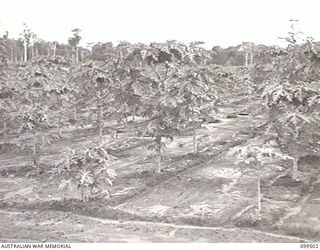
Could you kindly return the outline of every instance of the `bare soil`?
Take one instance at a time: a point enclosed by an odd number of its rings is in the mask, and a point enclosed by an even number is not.
[[[93,198],[87,203],[82,203],[80,193],[76,186],[69,190],[58,190],[61,180],[50,177],[49,171],[51,166],[61,158],[62,151],[68,146],[76,148],[91,144],[96,138],[94,129],[83,129],[77,132],[71,130],[65,131],[66,139],[57,140],[43,154],[41,161],[44,169],[40,172],[32,168],[30,155],[26,152],[20,152],[10,145],[6,148],[1,148],[0,163],[0,242],[192,242],[307,242],[320,241],[320,198],[319,159],[307,160],[300,163],[303,174],[300,179],[292,177],[287,170],[269,175],[262,169],[256,173],[265,176],[262,182],[262,210],[257,212],[257,197],[256,176],[247,174],[251,171],[250,166],[239,164],[225,156],[228,150],[257,136],[265,121],[262,117],[253,117],[246,115],[233,116],[235,110],[241,113],[241,108],[230,107],[219,117],[220,123],[205,123],[197,130],[200,154],[192,154],[192,136],[186,135],[176,136],[172,142],[168,141],[160,175],[154,173],[155,161],[148,154],[145,147],[151,142],[150,138],[135,136],[135,130],[143,124],[143,120],[136,124],[129,124],[127,130],[117,138],[106,135],[109,147],[118,158],[113,167],[119,175],[111,189],[111,196]],[[227,118],[231,109],[233,114]]]

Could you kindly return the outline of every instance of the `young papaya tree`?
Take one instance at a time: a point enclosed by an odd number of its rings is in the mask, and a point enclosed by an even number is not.
[[[173,78],[167,83],[167,89],[170,93],[166,98],[170,97],[170,101],[176,104],[176,108],[178,112],[179,120],[177,125],[180,130],[185,130],[191,127],[193,138],[193,150],[196,155],[198,151],[197,129],[200,122],[218,112],[218,104],[220,104],[219,94],[220,90],[217,86],[216,82],[212,80],[210,73],[212,73],[206,63],[207,56],[203,49],[198,46],[202,44],[201,42],[195,42],[184,48],[184,51],[180,52],[181,60],[178,65],[178,69],[175,73]]]
[[[192,127],[193,143],[193,150],[196,155],[198,152],[197,129],[198,128],[197,124],[204,118],[210,117],[215,113],[219,112],[218,108],[218,104],[220,104],[220,100],[218,96],[218,91],[214,91],[214,83],[210,83],[206,74],[206,68],[191,68],[190,70],[184,71],[179,79],[177,84],[173,87],[176,91],[176,95],[181,101],[179,107],[179,114],[181,121],[184,125],[184,127]]]
[[[278,137],[283,150],[287,151],[293,158],[293,170],[298,172],[298,162],[300,157],[311,151],[316,150],[314,140],[319,134],[319,129],[318,125],[319,119],[319,115],[315,108],[318,104],[317,101],[319,94],[319,90],[316,88],[312,88],[310,84],[299,83],[294,85],[287,83],[283,83],[283,84],[265,89],[263,96],[265,99],[269,114],[270,119],[269,130],[275,132]]]
[[[113,182],[117,175],[112,167],[117,158],[111,154],[109,152],[104,143],[97,146],[85,147],[77,151],[71,148],[67,148],[63,153],[63,157],[61,161],[57,163],[51,171],[52,175],[62,178],[59,188],[61,190],[72,190],[73,185],[80,189],[81,198],[83,202],[88,202],[94,195],[102,197],[106,196],[110,196],[110,191],[105,186],[112,186]]]
[[[103,136],[104,120],[108,114],[107,115],[108,107],[108,103],[112,102],[113,98],[111,94],[111,90],[109,86],[110,81],[105,71],[100,67],[93,62],[88,62],[77,67],[73,74],[73,78],[71,80],[75,88],[75,93],[74,106],[76,114],[75,119],[77,119],[77,125],[81,126],[90,124],[90,123],[98,129],[98,135],[101,141],[103,140]],[[78,117],[79,113],[83,113],[82,117]]]
[[[319,53],[317,49],[318,45],[310,41],[304,44],[298,44],[299,40],[295,31],[290,31],[286,40],[289,43],[287,48],[281,53],[273,53],[270,55],[273,72],[269,70],[270,62],[265,65],[266,73],[265,75],[264,90],[262,94],[264,109],[266,112],[269,120],[268,133],[274,133],[278,139],[281,149],[292,157],[293,170],[298,171],[298,163],[300,157],[309,153],[318,151],[319,147],[317,143],[319,136],[319,128],[318,124],[319,120],[318,103],[319,89],[319,63],[316,59]]]
[[[133,85],[135,93],[139,95],[144,105],[145,115],[150,121],[148,126],[146,126],[142,134],[151,136],[155,138],[154,145],[150,145],[150,149],[156,152],[157,164],[157,172],[161,171],[161,162],[164,145],[162,138],[168,137],[172,140],[175,135],[185,132],[191,125],[193,132],[194,153],[198,153],[198,149],[196,131],[196,123],[199,117],[209,114],[212,110],[216,108],[217,98],[214,97],[214,93],[209,86],[210,84],[214,85],[206,76],[207,70],[200,65],[203,65],[201,54],[194,48],[190,48],[182,44],[171,42],[163,44],[153,44],[140,51],[144,59],[148,61],[148,66],[140,70],[139,77]]]
[[[45,72],[47,80],[43,87],[44,91],[49,94],[47,94],[48,101],[50,104],[50,109],[51,115],[50,126],[58,129],[58,137],[64,138],[63,131],[70,126],[70,122],[67,118],[73,104],[73,99],[76,94],[74,90],[74,86],[72,84],[69,80],[70,68],[70,61],[60,57],[54,57],[52,58],[41,58],[36,61],[38,67],[41,67],[43,72]]]
[[[147,136],[154,138],[154,142],[147,148],[155,154],[157,165],[156,172],[161,172],[161,168],[162,155],[165,145],[162,138],[168,138],[173,139],[173,134],[176,133],[179,119],[178,107],[179,101],[169,87],[179,70],[179,60],[170,51],[167,45],[159,44],[150,44],[152,45],[141,48],[140,53],[143,61],[146,62],[146,66],[139,69],[139,74],[137,74],[132,84],[132,88],[135,95],[139,96],[139,100],[141,100],[143,107],[141,114],[149,120],[147,126],[141,128],[140,135]]]
[[[19,86],[19,100],[15,103],[20,107],[18,116],[20,127],[20,131],[23,135],[22,147],[28,147],[32,146],[33,150],[32,158],[34,166],[39,169],[40,167],[40,159],[41,151],[44,147],[48,146],[55,137],[55,135],[49,130],[57,126],[56,121],[66,114],[60,112],[63,110],[60,97],[66,92],[68,92],[68,85],[64,82],[59,81],[60,74],[64,73],[61,71],[54,71],[50,62],[34,62],[36,63],[31,63],[19,69],[18,74],[18,82],[15,83]]]
[[[112,89],[115,101],[114,106],[117,106],[117,110],[114,113],[115,118],[126,127],[128,123],[128,117],[131,116],[133,122],[136,116],[143,116],[143,104],[141,100],[141,96],[134,91],[135,87],[140,84],[141,79],[141,72],[146,68],[146,61],[143,54],[147,45],[141,44],[131,44],[127,42],[122,42],[114,49],[115,56],[113,61],[109,61],[109,69],[107,70],[112,83]]]
[[[2,128],[3,126],[2,132],[5,144],[6,143],[8,143],[8,134],[11,128],[11,126],[16,119],[18,108],[15,103],[15,101],[17,98],[16,94],[18,94],[15,90],[13,83],[8,75],[8,70],[4,70],[6,71],[0,72],[0,106],[0,114],[2,118]]]

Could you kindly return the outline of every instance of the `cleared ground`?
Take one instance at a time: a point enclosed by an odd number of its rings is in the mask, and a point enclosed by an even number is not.
[[[80,202],[80,193],[77,187],[67,191],[58,190],[60,180],[53,178],[45,171],[40,174],[34,174],[29,156],[10,152],[0,155],[0,242],[38,242],[42,241],[75,242],[295,242],[320,241],[320,199],[319,162],[317,158],[302,163],[303,171],[311,176],[305,181],[291,179],[285,171],[268,175],[262,169],[255,173],[250,166],[237,164],[225,155],[233,146],[242,145],[259,134],[259,129],[265,122],[263,117],[240,116],[229,119],[225,118],[231,111],[239,113],[241,108],[230,107],[220,115],[221,123],[205,124],[198,131],[200,153],[196,155],[192,153],[192,136],[178,136],[171,142],[167,141],[167,148],[163,161],[163,170],[161,174],[152,173],[156,162],[148,156],[145,147],[150,142],[150,138],[139,138],[132,136],[134,130],[144,124],[130,124],[126,132],[117,139],[105,136],[110,147],[118,157],[113,167],[119,175],[111,190],[112,196],[102,199],[94,199],[87,203]],[[41,162],[49,167],[61,158],[61,152],[67,146],[78,147],[91,144],[95,139],[95,131],[89,129],[76,132],[64,132],[69,139],[55,142],[41,157]],[[262,182],[262,210],[257,214],[257,187],[255,174],[266,176]]]

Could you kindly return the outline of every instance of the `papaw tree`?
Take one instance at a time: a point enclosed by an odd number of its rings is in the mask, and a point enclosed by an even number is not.
[[[294,171],[298,171],[298,162],[300,157],[307,154],[318,152],[320,135],[319,124],[319,93],[320,95],[319,73],[320,66],[319,61],[315,59],[319,57],[319,45],[311,41],[301,44],[297,44],[296,32],[290,31],[286,40],[289,42],[288,47],[280,53],[275,53],[270,50],[271,63],[264,64],[265,72],[263,85],[264,89],[262,94],[264,109],[267,113],[269,124],[267,132],[275,137],[279,142],[281,149],[292,157]],[[272,70],[269,69],[272,65]]]

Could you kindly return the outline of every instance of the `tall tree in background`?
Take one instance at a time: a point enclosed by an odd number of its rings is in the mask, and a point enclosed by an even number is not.
[[[243,42],[241,45],[240,50],[245,52],[245,66],[247,67],[251,67],[253,66],[253,62],[255,49],[255,44],[250,42]]]
[[[30,44],[33,37],[34,37],[34,33],[31,30],[27,25],[26,23],[23,23],[23,31],[24,32],[20,33],[21,39],[23,42],[24,49],[23,54],[23,60],[25,63],[28,59],[28,48]]]
[[[79,60],[78,46],[80,42],[81,38],[82,39],[80,35],[81,30],[77,28],[72,30],[72,34],[73,36],[69,38],[68,42],[72,47],[75,54],[75,61],[78,62]]]
[[[0,61],[5,61],[8,57],[8,31],[3,32],[3,30],[2,32],[0,28]]]

